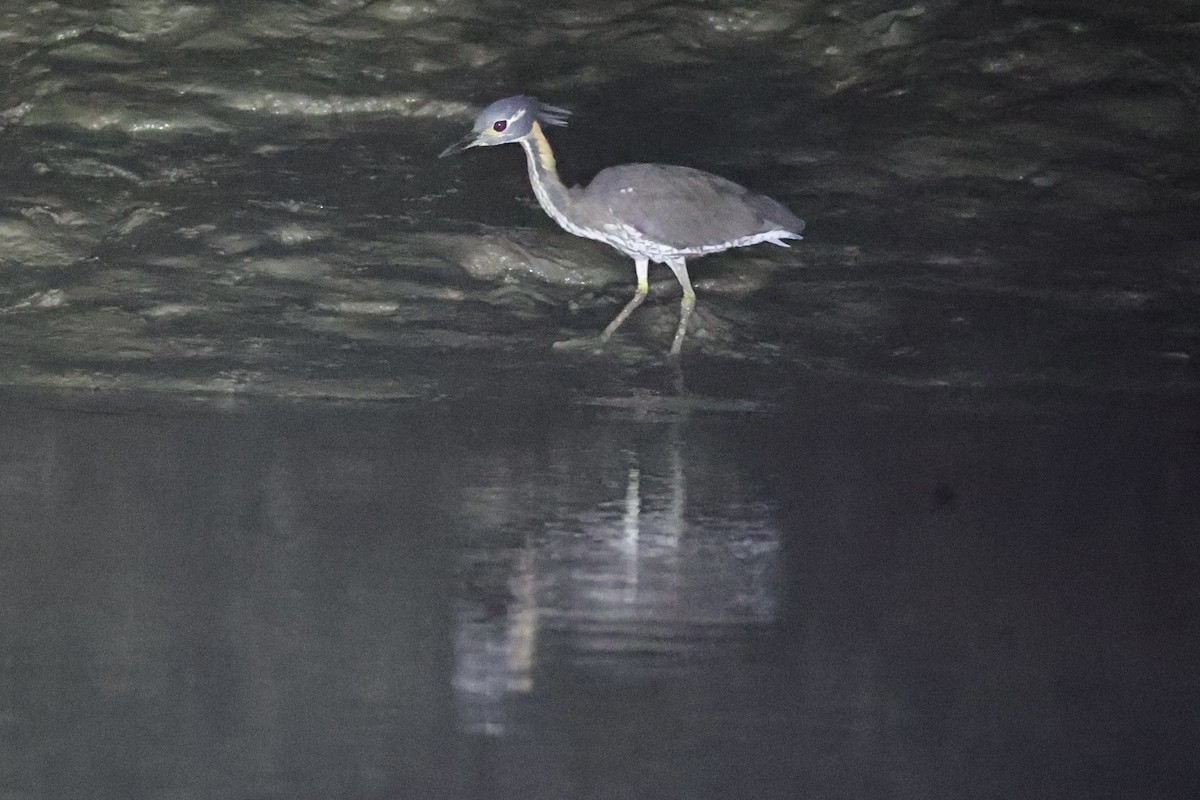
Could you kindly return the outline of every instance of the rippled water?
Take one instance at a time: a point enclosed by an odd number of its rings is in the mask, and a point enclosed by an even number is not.
[[[695,263],[700,303],[691,354],[925,385],[1038,385],[1149,390],[1196,386],[1197,21],[1188,4],[997,2],[982,13],[972,4],[928,3],[896,9],[882,3],[654,4],[403,2],[195,4],[146,2],[8,4],[4,15],[4,217],[0,219],[3,374],[6,383],[360,397],[437,396],[460,370],[427,364],[429,354],[479,354],[486,363],[542,360],[551,341],[598,330],[632,290],[632,268],[622,256],[559,231],[532,202],[518,148],[433,158],[464,130],[478,104],[523,89],[576,110],[572,128],[553,132],[565,179],[576,182],[621,161],[669,161],[714,170],[778,198],[809,221],[808,239],[788,252],[764,246]],[[640,312],[609,355],[617,362],[657,361],[675,323],[677,287],[664,269],[653,287],[664,301]]]
[[[1191,2],[668,2],[60,2],[0,2],[0,535],[0,797],[1190,797],[1199,700],[1189,665],[1197,608],[1200,344],[1200,13]],[[692,262],[699,303],[680,362],[666,360],[680,292],[668,270],[653,271],[651,297],[602,353],[552,351],[554,341],[597,333],[634,290],[631,262],[555,227],[533,200],[519,147],[436,158],[487,102],[520,91],[574,110],[570,127],[550,132],[564,180],[582,184],[606,165],[647,160],[712,170],[778,199],[809,223],[789,250],[764,245]]]

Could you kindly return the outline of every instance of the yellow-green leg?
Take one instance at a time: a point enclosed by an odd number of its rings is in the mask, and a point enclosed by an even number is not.
[[[606,342],[613,334],[626,320],[635,309],[642,304],[648,293],[648,280],[649,260],[644,259],[635,259],[635,266],[637,278],[637,290],[633,297],[619,313],[609,324],[600,335],[601,342]]]
[[[689,319],[695,306],[695,294],[689,278],[685,260],[681,258],[667,260],[667,264],[675,275],[683,290],[683,297],[681,303],[679,324],[669,352],[673,357],[680,354],[682,342],[685,337]]]

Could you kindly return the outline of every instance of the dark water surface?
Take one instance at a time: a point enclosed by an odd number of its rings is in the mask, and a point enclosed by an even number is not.
[[[19,397],[4,401],[0,463],[2,617],[0,781],[4,797],[448,797],[856,797],[1187,797],[1197,777],[1195,635],[1200,557],[1200,432],[1187,409],[1108,403],[1066,413],[965,412],[921,396],[835,392],[815,386],[791,408],[765,412],[664,409],[660,401],[589,407],[547,397],[510,404],[338,406],[257,402],[226,407],[138,398]]]
[[[531,3],[512,0],[0,1],[0,734],[0,800],[76,798],[947,798],[1190,798],[1200,796],[1200,625],[1200,9],[1191,0],[1006,0]],[[534,203],[518,147],[435,158],[488,102],[520,91],[574,110],[570,127],[550,133],[564,179],[575,184],[618,162],[672,162],[714,171],[776,198],[808,221],[805,240],[786,250],[765,245],[692,262],[699,304],[679,363],[664,358],[679,311],[675,279],[656,267],[650,298],[602,353],[552,351],[551,342],[598,332],[634,289],[629,260],[560,231]]]

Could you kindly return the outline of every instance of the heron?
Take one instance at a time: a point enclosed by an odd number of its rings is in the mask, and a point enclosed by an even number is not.
[[[518,95],[496,101],[479,113],[469,133],[438,155],[444,157],[473,147],[520,143],[526,155],[529,179],[540,206],[560,226],[571,234],[605,243],[634,260],[637,280],[636,293],[598,336],[600,344],[606,343],[648,296],[649,262],[665,264],[672,270],[683,291],[678,325],[668,354],[678,357],[696,302],[686,263],[688,259],[766,242],[788,248],[787,240],[800,240],[805,223],[776,200],[751,191],[727,179],[692,167],[647,163],[627,164],[605,168],[585,187],[566,187],[558,176],[555,157],[542,126],[566,126],[570,110],[542,103],[532,96]]]

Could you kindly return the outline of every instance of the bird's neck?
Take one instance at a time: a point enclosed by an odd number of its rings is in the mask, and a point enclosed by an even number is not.
[[[554,155],[547,139],[538,122],[534,120],[530,135],[520,140],[526,154],[530,181],[540,205],[559,224],[570,230],[565,216],[569,209],[571,201],[570,195],[558,176]]]

